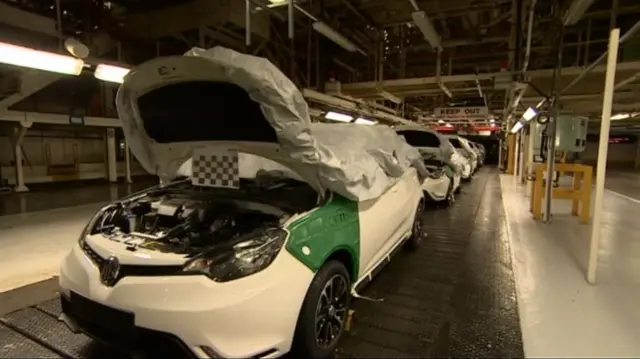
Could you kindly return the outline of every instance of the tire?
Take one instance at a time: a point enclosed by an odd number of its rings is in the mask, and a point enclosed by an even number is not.
[[[344,332],[344,326],[348,317],[351,301],[351,282],[349,274],[344,264],[332,259],[323,265],[313,279],[305,297],[298,320],[291,352],[295,357],[324,359],[333,357],[336,346]],[[317,338],[317,318],[316,311],[322,311],[324,318],[331,317],[334,330],[339,326],[338,332],[329,343],[321,344]],[[324,305],[325,299],[330,286],[341,293],[337,302],[329,306]],[[340,289],[341,283],[345,285],[344,292]],[[336,317],[342,317],[342,322],[337,321]],[[321,330],[329,327],[320,325]],[[324,329],[321,333],[328,334]]]
[[[452,207],[455,202],[455,192],[453,189],[453,181],[452,181],[449,187],[447,194],[447,196],[444,202],[445,207]]]
[[[424,228],[423,223],[424,213],[424,201],[420,201],[417,208],[412,227],[412,232],[410,237],[406,240],[405,247],[409,250],[414,250],[418,248],[424,236]]]

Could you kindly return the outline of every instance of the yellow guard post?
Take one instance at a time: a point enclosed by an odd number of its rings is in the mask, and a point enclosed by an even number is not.
[[[590,204],[593,167],[580,164],[568,163],[556,163],[554,167],[557,172],[573,173],[573,184],[571,188],[552,188],[552,198],[572,200],[572,207],[571,214],[580,218],[580,223],[585,224],[589,222],[590,214]],[[533,213],[534,219],[541,219],[542,215],[542,201],[545,195],[544,182],[543,174],[546,169],[546,164],[539,163],[535,165],[535,178],[533,186],[531,186],[531,196],[530,211]]]

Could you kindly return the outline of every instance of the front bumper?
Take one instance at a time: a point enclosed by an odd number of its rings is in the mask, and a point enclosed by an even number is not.
[[[77,323],[81,330],[97,339],[121,345],[144,343],[150,338],[167,338],[192,356],[208,358],[213,357],[277,357],[290,350],[299,312],[308,288],[313,278],[313,273],[283,249],[274,262],[266,269],[253,275],[226,283],[217,283],[202,275],[127,277],[123,278],[113,287],[104,286],[100,281],[98,269],[76,244],[63,261],[59,280],[61,289],[64,314]],[[83,316],[77,306],[88,306],[92,310],[112,314]],[[121,318],[112,322],[108,318]]]

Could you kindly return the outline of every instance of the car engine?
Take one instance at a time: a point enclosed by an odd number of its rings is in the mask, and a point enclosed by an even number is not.
[[[178,254],[194,254],[206,249],[238,238],[253,231],[271,227],[279,227],[289,216],[265,205],[261,209],[259,204],[236,201],[213,201],[197,199],[191,199],[186,196],[177,196],[165,195],[158,198],[145,196],[129,203],[120,203],[110,206],[98,217],[90,234],[100,233],[115,241],[126,243],[128,249],[134,251],[138,248],[143,248]]]

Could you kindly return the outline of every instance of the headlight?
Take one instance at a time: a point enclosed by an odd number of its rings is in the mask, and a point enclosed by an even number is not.
[[[183,269],[183,273],[196,273],[205,275],[217,282],[225,282],[244,277],[260,271],[268,267],[273,261],[283,246],[287,236],[287,232],[278,228],[270,228],[245,236],[246,240],[237,241],[233,246],[223,246],[204,253],[186,263]]]
[[[91,218],[87,224],[83,229],[80,234],[79,239],[80,242],[84,240],[87,235],[92,234],[96,228],[96,226],[100,225],[104,218],[105,212],[112,206],[110,205],[102,208],[95,214]]]

